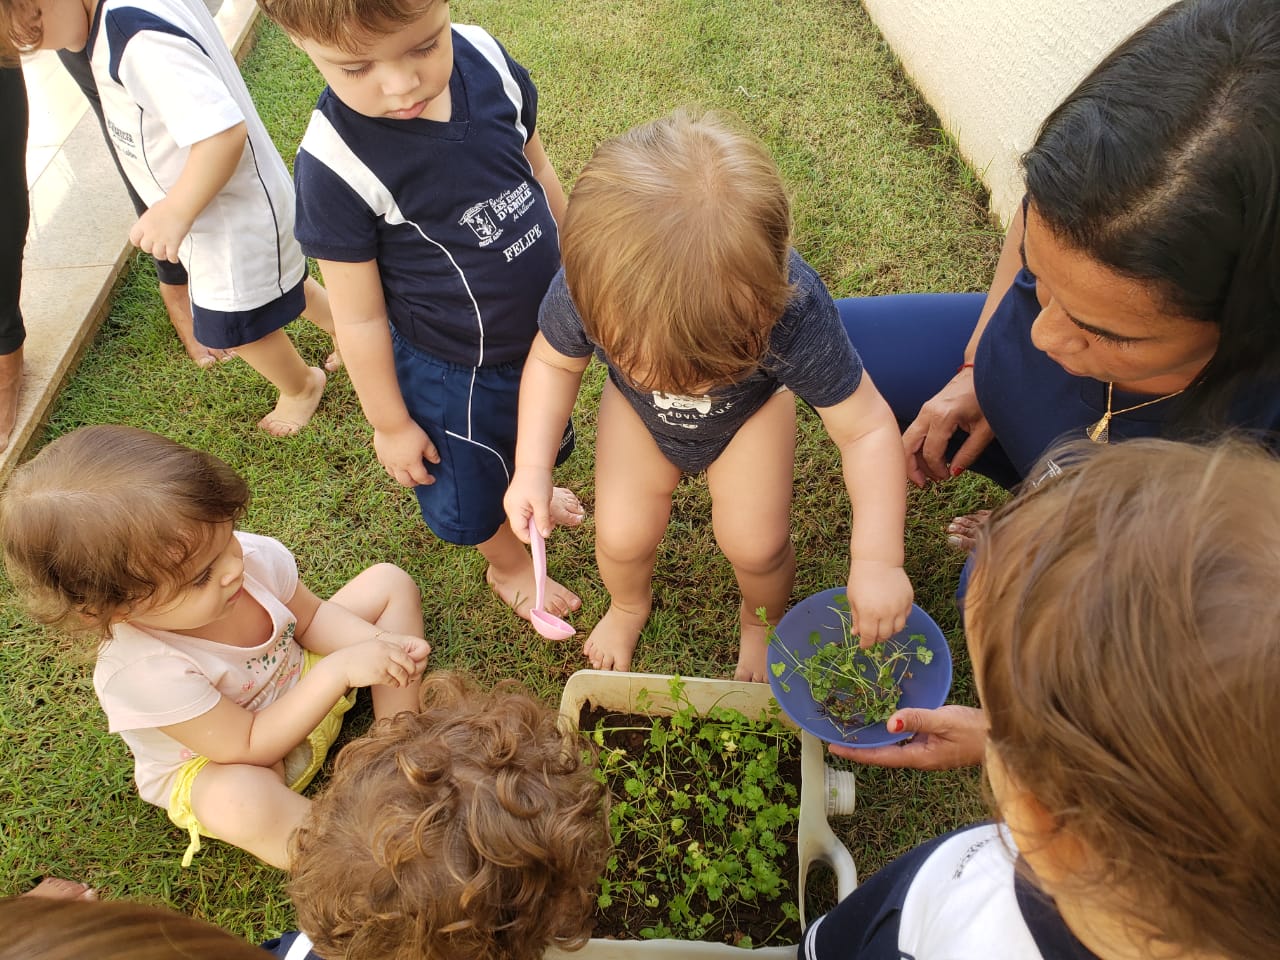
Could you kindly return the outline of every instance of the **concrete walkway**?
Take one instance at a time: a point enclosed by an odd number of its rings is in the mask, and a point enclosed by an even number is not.
[[[112,290],[132,249],[126,237],[136,217],[96,121],[78,87],[51,53],[41,52],[23,61],[31,113],[27,159],[31,214],[24,264],[21,304],[27,328],[24,376],[18,419],[8,448],[0,454],[0,485],[6,480],[38,433],[54,402],[110,309]],[[250,47],[258,11],[255,0],[224,0],[214,16],[230,49],[240,58]],[[182,349],[175,336],[174,350]]]

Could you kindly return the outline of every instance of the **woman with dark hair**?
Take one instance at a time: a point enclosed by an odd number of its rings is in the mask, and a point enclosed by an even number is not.
[[[1022,211],[1011,224],[990,293],[840,300],[843,319],[867,366],[902,422],[910,473],[919,486],[974,468],[1008,487],[1027,476],[1055,439],[1085,435],[1102,442],[1142,435],[1193,436],[1229,428],[1268,432],[1280,427],[1280,6],[1270,0],[1185,0],[1166,9],[1109,55],[1045,121],[1032,148],[1023,157],[1027,191]]]
[[[1163,11],[1106,57],[1046,120],[1023,161],[1027,196],[1008,233],[990,292],[840,300],[841,316],[868,369],[900,421],[910,477],[919,487],[973,469],[1007,487],[1055,468],[1041,459],[1055,440],[1086,436],[1098,444],[1147,435],[1194,439],[1229,431],[1252,435],[1280,450],[1280,60],[1280,5],[1271,0],[1183,0]],[[904,747],[849,752],[859,760],[903,766],[949,766],[977,759],[985,726],[980,712],[947,706],[939,711],[907,711],[889,720],[894,729],[927,734]],[[947,530],[954,545],[968,549],[981,517],[958,517]]]

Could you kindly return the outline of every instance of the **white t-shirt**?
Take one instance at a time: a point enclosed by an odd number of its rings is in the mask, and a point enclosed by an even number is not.
[[[164,197],[176,182],[187,161],[190,146],[245,121],[249,138],[235,172],[195,221],[179,252],[189,273],[191,301],[207,311],[237,312],[255,309],[278,299],[303,279],[305,262],[294,236],[294,197],[290,175],[259,117],[236,64],[202,0],[100,0],[86,42],[109,133],[123,169],[140,197],[150,206]]]
[[[113,628],[112,636],[99,653],[92,680],[111,732],[120,733],[134,755],[137,787],[144,801],[166,807],[174,779],[179,767],[195,754],[157,728],[191,720],[213,709],[224,696],[250,711],[262,710],[299,681],[304,653],[294,637],[296,622],[286,605],[298,586],[297,566],[291,553],[275,539],[236,531],[244,554],[244,590],[271,616],[271,635],[255,647],[231,646],[181,634],[123,623]]]

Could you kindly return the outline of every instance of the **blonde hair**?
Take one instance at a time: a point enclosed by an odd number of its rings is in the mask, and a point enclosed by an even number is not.
[[[183,584],[191,561],[208,547],[218,526],[241,518],[250,500],[246,482],[219,458],[141,429],[115,425],[81,427],[47,445],[36,457],[15,471],[0,501],[0,531],[7,573],[37,619],[67,630],[96,630],[103,635],[136,604],[162,596]]]
[[[686,394],[743,379],[757,368],[767,353],[770,333],[791,295],[788,265],[791,229],[790,207],[781,176],[766,148],[722,114],[681,109],[602,143],[575,182],[560,238],[567,285],[587,332],[619,370],[647,389]]]
[[[447,4],[448,0],[258,0],[263,12],[293,38],[311,41],[355,55],[365,46],[412,23],[439,4]]]
[[[1270,739],[1280,727],[1280,579],[1280,461],[1237,440],[1203,448],[1161,440],[1131,440],[1113,447],[1070,446],[1054,458],[1071,466],[996,512],[979,539],[977,567],[966,603],[992,748],[1010,777],[1045,809],[1060,832],[1082,844],[1091,867],[1068,882],[1077,896],[1128,916],[1138,935],[1182,948],[1240,958],[1272,958],[1280,941],[1280,754]]]
[[[28,895],[0,900],[0,960],[214,960],[263,960],[264,951],[215,927],[167,909],[123,901],[103,902],[56,900]]]
[[[610,848],[605,791],[582,753],[588,744],[554,713],[510,680],[483,692],[455,674],[436,674],[423,683],[424,710],[378,721],[366,736],[348,745],[338,756],[332,779],[293,838],[290,891],[301,927],[323,957],[359,957],[363,960],[537,960],[550,945],[572,950],[587,942],[597,882]]]

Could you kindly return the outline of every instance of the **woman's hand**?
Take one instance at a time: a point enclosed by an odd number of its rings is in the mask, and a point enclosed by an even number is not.
[[[886,723],[891,732],[912,732],[915,736],[903,743],[871,748],[854,748],[831,743],[829,749],[832,754],[872,766],[929,770],[945,770],[981,763],[988,729],[984,712],[979,709],[955,705],[948,705],[932,710],[906,708],[896,711]]]
[[[940,482],[965,470],[995,438],[977,400],[971,367],[966,367],[954,376],[943,389],[923,405],[916,418],[903,434],[902,440],[907,461],[908,478],[918,487],[923,487],[931,480]],[[969,435],[949,463],[946,458],[947,448],[956,430],[964,430]]]

